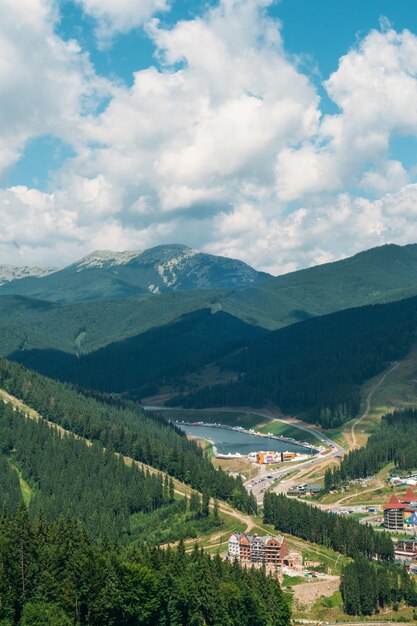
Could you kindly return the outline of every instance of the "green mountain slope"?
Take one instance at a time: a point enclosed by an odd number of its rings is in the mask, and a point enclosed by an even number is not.
[[[116,341],[120,341],[174,321],[185,315],[201,309],[221,310],[250,324],[273,330],[313,317],[368,304],[393,301],[417,295],[417,244],[406,246],[387,245],[364,252],[345,260],[308,269],[278,277],[259,280],[252,285],[228,289],[194,289],[158,294],[148,294],[119,300],[112,299],[64,304],[44,302],[21,296],[0,296],[0,355],[6,356],[17,350],[52,349],[74,354],[85,354],[99,349]]]
[[[145,384],[172,379],[176,380],[185,373],[194,370],[243,346],[248,342],[265,334],[266,330],[246,323],[222,311],[212,312],[207,308],[184,315],[180,319],[119,342],[115,342],[101,349],[80,357],[56,350],[20,350],[10,354],[9,358],[51,377],[73,382],[83,387],[98,389],[107,392],[121,392],[137,390]]]
[[[392,303],[355,308],[315,318],[274,331],[250,343],[244,348],[220,360],[217,364],[227,370],[233,370],[240,376],[235,382],[202,389],[197,392],[171,400],[171,404],[198,408],[210,406],[264,406],[270,404],[280,407],[283,411],[304,416],[307,421],[317,422],[326,427],[336,426],[356,415],[360,405],[360,385],[383,370],[390,362],[404,356],[416,340],[417,318],[417,297]]]

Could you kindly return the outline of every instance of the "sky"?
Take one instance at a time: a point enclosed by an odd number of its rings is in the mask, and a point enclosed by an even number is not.
[[[402,244],[417,242],[417,13],[412,0],[162,0],[0,0],[0,264],[63,266],[97,249],[143,249],[159,244],[182,243],[204,251],[242,259],[257,268],[277,274],[349,256],[361,250],[391,242]]]

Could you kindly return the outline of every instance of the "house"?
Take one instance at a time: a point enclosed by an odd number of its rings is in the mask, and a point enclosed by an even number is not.
[[[417,505],[417,496],[410,487],[407,490],[406,494],[400,498],[400,501],[405,504],[408,505],[416,507]]]

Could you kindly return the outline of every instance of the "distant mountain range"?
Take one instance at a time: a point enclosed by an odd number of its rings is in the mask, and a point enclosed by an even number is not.
[[[184,246],[162,246],[143,252],[95,253],[68,267],[38,278],[23,278],[0,286],[0,354],[47,374],[108,391],[133,391],[149,384],[162,388],[167,380],[196,371],[195,388],[219,383],[214,370],[227,370],[225,380],[234,380],[235,374],[250,377],[255,369],[247,360],[255,361],[269,354],[268,345],[281,362],[283,352],[293,353],[288,349],[275,351],[275,335],[268,332],[340,311],[370,305],[404,300],[417,295],[417,244],[403,246],[387,245],[360,253],[350,258],[277,277],[266,276],[241,262],[196,252]],[[293,327],[296,334],[318,332],[320,324]],[[250,350],[241,352],[244,358],[223,360],[246,345]],[[380,314],[387,317],[387,329],[391,323],[387,308]],[[208,378],[206,368],[215,363]],[[373,313],[371,309],[365,316],[371,320]],[[376,359],[376,363],[385,362],[383,356]],[[343,325],[348,318],[337,317]],[[384,325],[381,342],[387,332]],[[19,290],[28,295],[15,295]],[[202,369],[204,381],[197,371]],[[260,385],[256,389],[258,403]],[[371,333],[366,326],[366,337]]]
[[[265,273],[257,271],[242,261],[203,253],[180,244],[158,246],[144,251],[127,251],[123,252],[97,251],[63,269],[53,271],[46,269],[42,272],[40,268],[20,268],[20,273],[4,272],[3,283],[0,287],[0,294],[23,295],[61,303],[112,298],[123,299],[146,293],[160,294],[166,292],[199,289],[239,287],[269,276]]]
[[[38,266],[24,266],[4,265],[0,265],[0,286],[11,282],[30,277],[43,277],[57,270],[53,268]]]

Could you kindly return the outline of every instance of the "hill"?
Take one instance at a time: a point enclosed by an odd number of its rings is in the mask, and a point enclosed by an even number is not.
[[[0,285],[0,294],[22,295],[62,303],[110,298],[126,298],[145,293],[159,293],[195,289],[222,288],[234,287],[253,282],[268,275],[262,272],[258,272],[243,262],[238,260],[202,253],[180,244],[158,246],[144,251],[115,252],[111,251],[96,251],[71,265],[43,276],[22,278]]]
[[[82,356],[122,341],[132,339],[131,352],[138,336],[153,329],[161,328],[161,334],[156,333],[152,353],[163,352],[157,338],[164,337],[163,327],[185,319],[194,320],[189,315],[197,311],[221,311],[249,326],[273,330],[337,311],[379,302],[386,302],[404,299],[417,293],[417,245],[401,246],[387,245],[364,252],[342,261],[315,267],[275,278],[260,279],[249,285],[228,289],[192,289],[155,294],[150,293],[122,299],[93,300],[63,304],[21,296],[0,295],[0,356],[12,356],[18,360],[40,368],[39,361],[32,360],[36,351],[50,350],[50,358],[58,357],[69,363],[71,355]],[[40,370],[53,374],[45,352],[45,363]],[[94,273],[103,270],[89,269],[74,275]],[[56,280],[58,272],[39,280]],[[102,257],[104,265],[111,261]],[[130,258],[122,255],[122,261]]]
[[[417,294],[417,244],[406,246],[387,245],[364,252],[348,259],[303,270],[275,278],[260,279],[249,285],[228,289],[192,289],[155,294],[150,293],[123,299],[93,300],[63,304],[35,300],[26,296],[0,295],[0,354],[5,356],[19,349],[50,349],[66,351],[70,354],[84,354],[173,321],[188,313],[205,308],[224,311],[250,324],[272,330],[316,316],[362,305],[399,300]],[[74,280],[81,280],[80,274],[94,279],[100,269],[92,269],[76,273]],[[40,280],[53,280],[59,283],[61,271],[55,273]],[[9,288],[17,289],[17,282],[22,286],[26,279],[10,283]],[[110,279],[114,281],[115,275],[111,274]]]
[[[337,426],[356,415],[360,405],[360,385],[383,370],[391,361],[403,357],[415,342],[417,323],[417,297],[392,303],[355,308],[307,320],[267,334],[247,344],[245,348],[236,351],[215,363],[222,369],[236,372],[236,381],[201,389],[196,392],[171,400],[171,404],[197,408],[212,406],[264,406],[270,404],[278,406],[285,412],[301,415],[309,422],[317,422],[326,427]]]
[[[57,350],[22,350],[11,353],[9,358],[51,377],[73,382],[83,387],[98,389],[107,392],[115,392],[136,391],[148,382],[162,384],[165,379],[176,379],[186,373],[195,370],[245,345],[250,341],[267,333],[264,329],[246,323],[222,311],[213,312],[206,308],[185,315],[171,323],[155,328],[119,342],[115,342],[99,350],[79,357]]]

